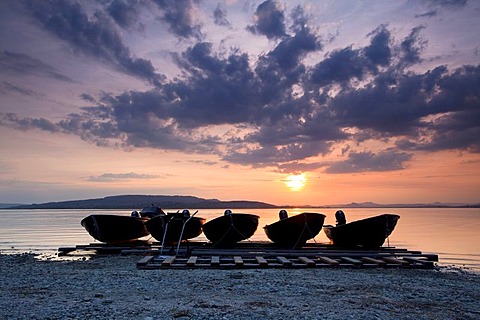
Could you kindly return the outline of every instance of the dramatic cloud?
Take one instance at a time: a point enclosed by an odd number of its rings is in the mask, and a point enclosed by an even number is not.
[[[148,81],[155,85],[160,85],[163,76],[155,73],[155,69],[150,61],[143,59],[133,57],[128,47],[124,45],[121,37],[108,15],[101,11],[96,11],[92,16],[88,16],[79,3],[65,1],[53,0],[51,1],[27,2],[28,8],[37,21],[47,30],[67,43],[76,51],[85,54],[93,56],[101,61],[111,65],[121,71]]]
[[[398,152],[391,150],[386,150],[386,151],[376,154],[372,152],[351,152],[347,160],[335,162],[324,171],[327,173],[331,173],[335,174],[342,173],[347,173],[370,172],[375,171],[379,172],[384,171],[400,170],[405,168],[403,163],[411,159],[412,155],[402,152]]]
[[[273,39],[280,38],[286,36],[286,32],[285,21],[284,13],[280,6],[276,1],[272,0],[267,0],[259,5],[255,13],[255,17],[256,19],[255,24],[247,27],[247,30],[255,34],[259,34],[264,35],[269,39]]]
[[[108,14],[113,18],[115,22],[123,28],[128,29],[138,24],[140,12],[144,1],[140,0],[114,0],[108,5],[107,10]],[[140,24],[139,29],[144,29]]]
[[[256,8],[254,24],[248,27],[249,32],[267,36],[271,48],[255,56],[237,47],[219,49],[214,43],[200,39],[201,33],[194,14],[195,1],[157,1],[154,6],[162,12],[161,19],[179,39],[192,41],[179,52],[172,52],[170,56],[180,71],[178,76],[167,80],[156,73],[151,61],[133,57],[128,47],[124,45],[118,27],[127,28],[137,25],[138,2],[117,1],[108,3],[107,11],[96,11],[90,16],[78,2],[32,2],[28,6],[43,27],[78,51],[98,58],[128,74],[147,80],[156,86],[144,91],[129,90],[122,93],[82,94],[81,98],[89,105],[59,121],[18,117],[14,114],[1,114],[0,123],[24,130],[37,128],[48,131],[74,134],[97,145],[130,148],[149,148],[215,155],[224,162],[256,167],[272,167],[282,172],[320,169],[324,166],[326,173],[343,173],[398,170],[404,169],[414,150],[436,151],[452,149],[480,153],[480,66],[467,65],[453,69],[446,66],[437,66],[427,71],[417,68],[424,61],[422,54],[428,43],[422,36],[425,26],[414,26],[405,37],[393,36],[394,30],[384,23],[366,34],[369,42],[362,46],[348,45],[323,52],[325,44],[301,6],[294,7],[289,16],[277,1],[265,1]],[[0,57],[0,66],[6,70],[24,72],[41,72],[52,77],[59,76],[54,70],[24,55],[5,52]],[[226,8],[217,6],[213,13],[217,27],[228,25]],[[391,147],[374,151],[360,151],[362,144],[370,141],[378,141]],[[331,154],[336,150],[342,153],[340,161],[330,164],[317,159]],[[22,88],[3,84],[21,93]],[[443,1],[438,6],[454,5]],[[31,71],[26,68],[29,63],[34,66]]]
[[[176,35],[183,38],[194,38],[198,40],[201,38],[202,34],[200,25],[194,22],[194,16],[195,0],[153,0],[163,12],[163,15],[159,19],[164,22],[169,26],[169,30]]]
[[[214,17],[214,23],[217,25],[230,27],[231,25],[227,18],[227,13],[225,9],[220,6],[220,4],[218,4],[213,13]]]

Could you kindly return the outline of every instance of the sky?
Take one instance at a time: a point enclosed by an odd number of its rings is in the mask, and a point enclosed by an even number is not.
[[[467,0],[363,1],[272,1],[140,0],[28,1],[0,0],[0,203],[36,203],[93,198],[124,194],[187,195],[224,200],[254,200],[280,205],[320,205],[370,201],[382,204],[403,203],[480,203],[480,1]]]

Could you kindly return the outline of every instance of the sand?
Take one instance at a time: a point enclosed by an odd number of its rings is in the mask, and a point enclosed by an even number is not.
[[[480,275],[455,268],[439,268],[427,270],[393,269],[329,269],[325,268],[305,269],[194,270],[141,270],[136,268],[136,263],[142,256],[124,256],[118,255],[100,256],[84,261],[40,261],[32,254],[17,255],[0,255],[0,319],[480,319]]]

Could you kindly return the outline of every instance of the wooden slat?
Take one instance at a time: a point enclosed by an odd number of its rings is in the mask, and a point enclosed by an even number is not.
[[[356,265],[360,265],[363,263],[360,260],[344,256],[342,256],[341,259],[349,263]]]
[[[328,257],[323,256],[319,256],[318,259],[331,265],[339,265],[339,261],[332,259]]]
[[[382,259],[388,263],[392,263],[402,265],[408,265],[408,262],[402,259],[391,257],[382,257]]]
[[[195,266],[196,263],[198,258],[197,256],[191,256],[187,261],[187,266]]]
[[[369,257],[363,257],[361,258],[364,262],[371,263],[378,265],[384,265],[387,263],[383,260],[377,259]]]
[[[170,266],[173,262],[175,260],[176,256],[170,256],[166,258],[161,264],[163,266]]]
[[[234,256],[233,259],[234,257],[234,262],[236,266],[243,266],[244,264],[243,260],[241,256]]]
[[[212,256],[211,259],[211,266],[219,266],[220,264],[220,260],[219,256]]]
[[[431,266],[435,263],[432,261],[430,261],[423,259],[415,257],[410,257],[404,256],[403,259],[409,262],[422,264],[423,265]]]
[[[303,263],[310,267],[312,267],[316,265],[314,261],[306,257],[301,256],[297,258]]]
[[[173,261],[175,261],[176,256],[171,256],[164,259],[166,260],[163,260],[162,265],[163,266],[168,266],[172,265]]]
[[[155,256],[146,256],[144,257],[140,260],[137,262],[137,266],[143,266],[148,264],[154,257]]]
[[[268,266],[268,262],[264,257],[260,256],[256,256],[255,258],[258,263],[261,267],[265,267]]]
[[[277,256],[277,260],[282,263],[283,266],[291,266],[292,264],[292,262],[288,259],[282,256]]]

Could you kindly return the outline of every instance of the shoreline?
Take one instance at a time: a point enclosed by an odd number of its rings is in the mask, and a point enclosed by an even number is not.
[[[480,313],[480,274],[453,267],[438,267],[432,270],[404,269],[336,269],[332,268],[304,269],[162,270],[141,270],[136,268],[136,263],[142,256],[102,255],[83,260],[44,259],[39,261],[36,254],[0,254],[1,279],[0,284],[0,318],[11,319],[87,319],[240,319],[253,318],[276,319],[312,319],[316,318],[329,319],[361,318],[366,319],[423,319],[444,318],[479,319]]]

